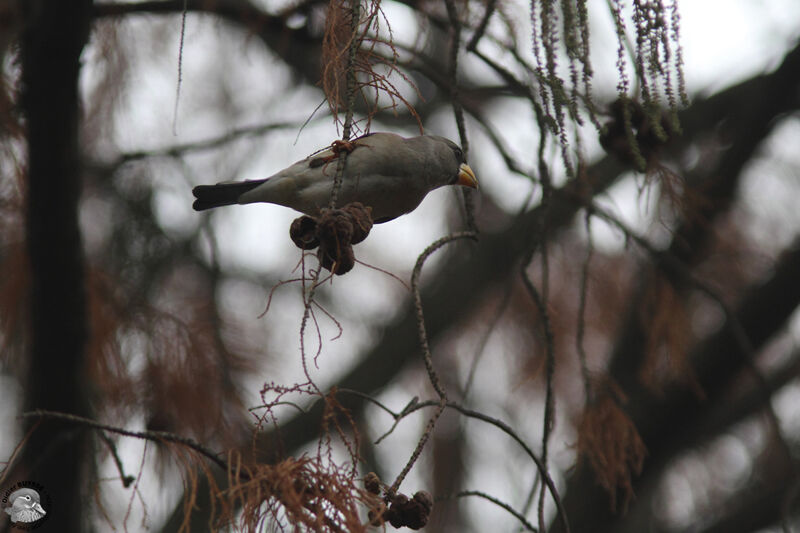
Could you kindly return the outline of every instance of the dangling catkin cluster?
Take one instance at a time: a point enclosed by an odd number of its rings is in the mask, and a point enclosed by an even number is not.
[[[615,26],[618,41],[617,60],[619,102],[623,104],[620,121],[626,132],[629,154],[638,169],[645,170],[647,160],[639,151],[629,103],[638,102],[654,135],[664,144],[673,132],[678,132],[677,108],[688,103],[682,69],[683,61],[679,38],[679,17],[676,0],[634,0],[627,9],[622,0],[610,0],[608,4]],[[531,0],[532,50],[536,63],[540,117],[546,130],[558,140],[562,149],[563,161],[568,173],[573,174],[573,163],[568,151],[568,119],[578,125],[582,124],[581,107],[585,109],[590,119],[599,127],[591,92],[592,65],[590,55],[589,17],[586,0]],[[625,20],[630,20],[635,36],[634,42],[629,42]],[[636,81],[636,94],[631,94],[631,68]],[[668,110],[669,126],[663,127],[664,109]],[[559,60],[566,56],[566,66],[559,65]]]

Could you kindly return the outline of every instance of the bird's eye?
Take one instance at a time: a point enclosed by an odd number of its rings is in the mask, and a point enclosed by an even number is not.
[[[24,498],[29,501],[31,500],[31,497],[29,495],[25,495]]]

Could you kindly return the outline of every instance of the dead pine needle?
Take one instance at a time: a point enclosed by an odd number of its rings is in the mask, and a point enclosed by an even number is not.
[[[635,426],[620,404],[624,404],[626,399],[621,389],[613,383],[607,381],[594,385],[595,401],[587,405],[578,426],[578,438],[577,449],[580,460],[588,462],[594,473],[597,481],[608,493],[610,506],[613,511],[617,510],[618,496],[621,492],[623,511],[634,496],[632,478],[641,473],[647,450]]]

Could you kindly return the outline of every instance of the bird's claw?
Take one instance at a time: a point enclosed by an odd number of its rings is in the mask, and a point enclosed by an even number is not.
[[[316,168],[323,165],[327,166],[330,162],[338,159],[339,155],[344,152],[350,154],[356,147],[355,142],[340,140],[336,140],[331,143],[330,148],[331,154],[322,156],[311,160],[309,164],[311,168]]]
[[[343,152],[351,153],[356,147],[355,143],[350,141],[344,140],[334,140],[331,144],[331,149],[336,156]]]

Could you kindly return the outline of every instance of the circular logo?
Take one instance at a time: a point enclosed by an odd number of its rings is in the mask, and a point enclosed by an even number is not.
[[[3,511],[9,515],[12,528],[27,530],[32,530],[37,528],[49,519],[48,511],[52,508],[51,499],[41,484],[31,481],[21,481],[3,491],[2,503]]]

